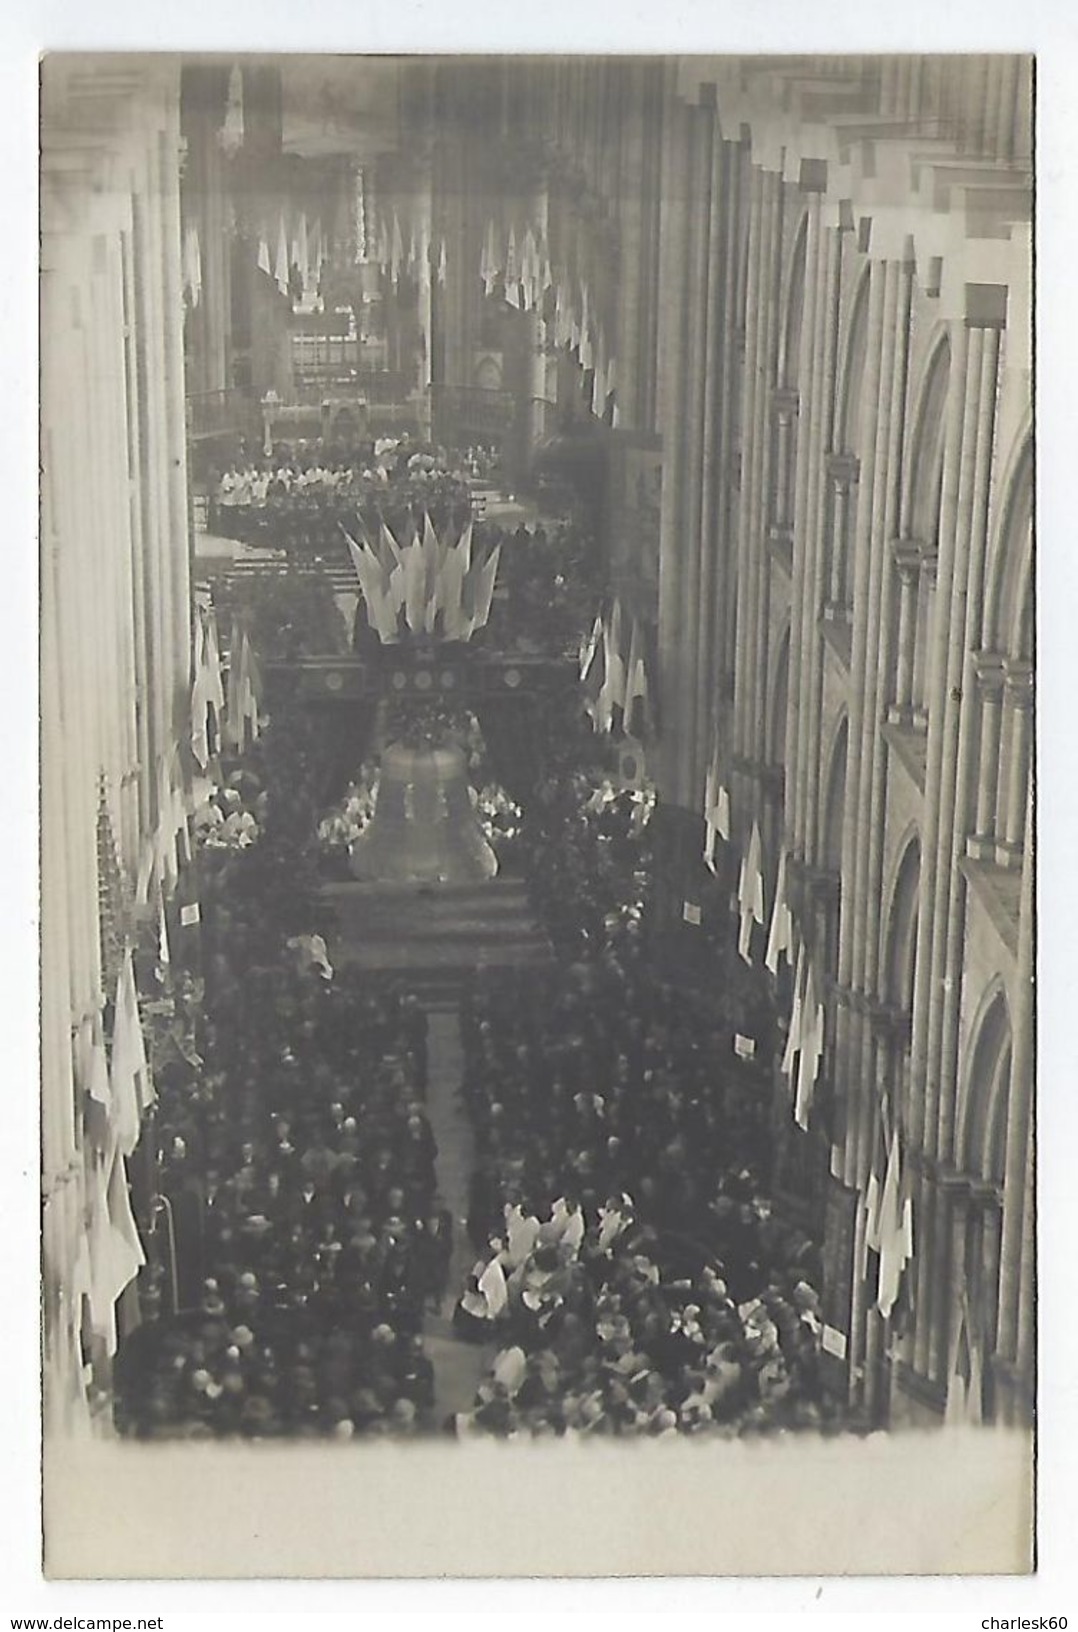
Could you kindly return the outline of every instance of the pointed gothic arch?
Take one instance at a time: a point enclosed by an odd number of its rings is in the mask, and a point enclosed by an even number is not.
[[[1002,979],[996,978],[983,996],[972,1030],[961,1099],[956,1156],[958,1165],[972,1176],[994,1184],[1002,1184],[1004,1172],[1005,1142],[1011,1054],[1011,1019]]]
[[[913,825],[907,832],[899,849],[899,858],[893,873],[884,925],[882,968],[882,990],[885,1001],[904,1014],[912,1013],[919,909],[921,863],[920,834]]]

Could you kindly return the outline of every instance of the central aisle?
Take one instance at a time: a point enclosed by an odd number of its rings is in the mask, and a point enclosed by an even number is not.
[[[427,1110],[438,1149],[436,1167],[439,1191],[453,1221],[453,1249],[446,1293],[437,1314],[428,1315],[425,1326],[425,1347],[435,1372],[435,1421],[440,1428],[451,1414],[471,1410],[479,1383],[489,1369],[494,1347],[469,1343],[458,1337],[452,1328],[452,1312],[474,1258],[466,1231],[470,1178],[475,1152],[470,1128],[460,1097],[463,1055],[457,1007],[441,1006],[428,1007],[428,1073]]]

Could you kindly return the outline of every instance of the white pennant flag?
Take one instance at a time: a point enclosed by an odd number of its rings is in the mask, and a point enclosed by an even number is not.
[[[912,1204],[902,1199],[901,1158],[897,1127],[892,1132],[887,1166],[879,1208],[879,1235],[880,1268],[877,1307],[884,1318],[888,1318],[897,1299],[902,1273],[913,1255],[913,1233]]]
[[[204,631],[201,611],[196,605],[193,616],[193,681],[191,697],[191,745],[194,758],[204,771],[209,761],[207,681]]]
[[[624,711],[627,679],[625,660],[622,654],[622,616],[620,599],[615,599],[609,622],[604,626],[603,635],[604,659],[604,676],[597,706],[597,723],[600,730],[610,732],[613,724],[613,711],[616,706]]]
[[[489,295],[493,292],[500,269],[499,264],[499,256],[495,235],[496,231],[494,220],[489,219],[480,262],[480,274],[485,294]]]
[[[784,955],[789,963],[793,933],[792,919],[786,898],[786,882],[787,860],[784,848],[780,856],[767,950],[765,957],[765,965],[772,974],[777,974],[780,957]]]
[[[781,1066],[782,1073],[792,1080],[801,1045],[802,1035],[802,1016],[804,985],[804,946],[799,944],[794,981],[794,992],[791,1016],[786,1045]]]
[[[715,842],[719,832],[717,820],[717,808],[720,785],[719,752],[718,744],[716,741],[706,775],[703,809],[705,828],[704,862],[712,873],[716,873],[715,858]]]
[[[753,924],[763,925],[764,921],[764,901],[760,835],[758,825],[754,820],[748,847],[742,861],[738,889],[738,897],[741,921],[738,948],[740,956],[747,962],[751,962],[751,937]]]
[[[472,622],[473,631],[485,626],[489,618],[502,546],[499,542],[480,571],[476,595],[475,610]]]
[[[794,1117],[799,1126],[807,1131],[823,1045],[824,1013],[817,996],[814,973],[811,960],[806,960],[805,989],[802,1007],[800,1050]]]
[[[211,610],[207,616],[205,651],[206,683],[207,700],[213,706],[219,735],[221,722],[225,707],[225,694],[221,676],[221,662],[215,612]]]
[[[170,966],[171,960],[165,904],[163,894],[159,899],[158,956],[158,969],[165,970]]]
[[[177,842],[178,826],[176,818],[176,802],[170,774],[169,760],[163,754],[158,763],[158,821],[155,852],[155,868],[158,879],[170,890],[179,877],[179,868]]]
[[[388,603],[388,588],[385,582],[382,566],[366,544],[361,548],[340,523],[355,568],[370,626],[384,644],[395,641],[397,633],[396,617]]]
[[[110,1084],[114,1133],[121,1151],[130,1155],[138,1141],[142,1109],[152,1102],[152,1089],[148,1082],[148,1071],[134,979],[131,951],[126,949],[117,983],[113,1027]]]
[[[603,625],[601,616],[596,615],[590,634],[581,641],[579,676],[581,681],[586,679],[592,665],[603,633]]]
[[[289,254],[284,217],[283,213],[279,218],[278,240],[274,273],[275,280],[280,293],[287,295],[289,287]]]

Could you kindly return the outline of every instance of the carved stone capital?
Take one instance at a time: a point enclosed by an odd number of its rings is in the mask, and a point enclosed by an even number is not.
[[[981,1212],[989,1215],[1002,1209],[1003,1198],[1002,1187],[990,1180],[974,1176],[970,1178],[969,1189],[970,1200]]]
[[[895,538],[890,545],[892,557],[904,583],[912,585],[921,569],[923,547],[919,540],[912,539]]]
[[[935,1177],[939,1189],[952,1200],[964,1203],[969,1200],[969,1176],[958,1169],[950,1162],[938,1162]]]
[[[1029,710],[1033,707],[1034,694],[1032,665],[1026,660],[1004,659],[1004,682],[1007,698],[1010,705],[1013,709]]]
[[[777,388],[772,391],[771,398],[772,411],[780,422],[789,423],[799,415],[800,399],[800,394],[797,389],[785,388]]]
[[[990,651],[979,651],[974,654],[974,666],[978,687],[985,696],[999,697],[1003,691],[1005,679],[1005,659],[1000,655]]]
[[[860,461],[856,455],[842,452],[828,454],[827,463],[828,475],[837,486],[847,490],[859,480]]]

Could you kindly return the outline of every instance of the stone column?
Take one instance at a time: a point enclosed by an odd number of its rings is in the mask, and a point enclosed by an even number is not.
[[[529,411],[528,415],[529,431],[528,455],[530,460],[536,448],[548,431],[547,414],[547,326],[539,310],[535,310],[528,315],[528,342],[530,349]],[[532,217],[537,237],[548,238],[549,228],[549,200],[546,180],[537,188],[532,204]],[[601,414],[603,404],[593,404],[594,412]]]
[[[727,243],[723,269],[722,399],[724,407],[719,428],[719,480],[716,524],[722,540],[716,584],[720,658],[712,707],[726,754],[735,741],[735,665],[737,654],[738,583],[740,567],[738,550],[739,474],[738,420],[744,373],[744,359],[742,354],[744,303],[740,288],[740,270],[746,255],[751,210],[752,180],[751,149],[743,134],[742,140],[723,142],[723,158],[728,192]]]
[[[868,849],[863,902],[858,904],[867,919],[861,979],[864,991],[886,1003],[888,996],[882,971],[882,934],[877,904],[884,894],[883,866],[887,808],[888,751],[879,726],[887,703],[883,680],[891,673],[894,577],[890,569],[890,543],[898,524],[897,509],[904,455],[913,264],[912,256],[889,263],[878,433],[879,447],[875,465],[876,500],[873,511],[873,562],[868,591],[878,610],[876,623],[870,623],[870,644],[875,650],[875,660],[866,671],[866,710],[874,727],[866,752],[870,770],[867,811]],[[894,1117],[904,1127],[907,1114],[899,1099],[900,1079],[895,1071]],[[860,1174],[866,1185],[872,1155],[870,1147],[861,1149]]]
[[[785,531],[791,527],[793,522],[791,496],[796,438],[796,417],[797,413],[796,392],[783,391],[775,393],[776,447],[774,494],[775,500],[774,522],[777,527]]]
[[[757,356],[758,385],[755,434],[757,453],[754,463],[752,565],[755,582],[755,611],[753,683],[750,695],[749,755],[754,764],[763,764],[767,756],[768,637],[770,598],[770,561],[767,549],[767,530],[769,495],[774,483],[770,412],[771,397],[777,375],[781,295],[783,186],[781,174],[768,171],[765,175],[765,225],[764,254],[761,268],[762,298],[760,332]]]
[[[868,440],[861,463],[854,545],[855,572],[850,684],[850,742],[847,777],[848,801],[846,825],[850,833],[850,851],[843,861],[843,877],[847,884],[840,953],[840,982],[863,994],[865,916],[863,904],[870,838],[868,823],[872,769],[873,740],[876,730],[868,678],[876,663],[879,609],[876,591],[879,567],[874,546],[874,506],[878,504],[876,467],[886,448],[878,433]],[[861,1185],[862,1150],[867,1149],[872,1124],[864,1101],[867,1081],[865,1059],[871,1041],[867,1027],[857,1023],[855,1012],[845,1064],[849,1110],[844,1182],[858,1189]],[[890,400],[885,389],[884,354],[889,312],[892,324],[894,292],[885,263],[874,263],[871,268],[863,398],[868,410]]]
[[[975,671],[980,703],[980,749],[976,799],[975,830],[968,840],[967,853],[972,859],[990,861],[995,859],[996,836],[995,825],[998,786],[1004,680],[1004,661],[998,654],[982,651],[976,654]]]
[[[914,672],[911,723],[915,729],[927,734],[931,632],[935,615],[939,560],[937,545],[922,543],[920,547],[920,574],[918,588],[918,601],[914,640]]]
[[[843,1183],[856,1188],[861,1122],[871,1113],[861,1075],[860,1055],[863,1026],[854,999],[860,995],[855,989],[859,964],[856,952],[856,918],[850,903],[857,900],[856,878],[867,836],[858,819],[856,793],[860,786],[867,724],[867,697],[861,681],[869,659],[869,546],[872,486],[875,451],[870,443],[862,460],[852,543],[854,566],[853,615],[851,634],[850,698],[847,771],[847,788],[855,800],[844,821],[842,875],[846,888],[846,907],[840,921],[838,985],[852,1000],[841,1005],[836,1022],[836,1071],[844,1087],[846,1112],[840,1171]],[[883,322],[883,268],[877,264],[870,265],[869,305],[865,357],[864,400],[868,403],[878,400],[881,338]]]
[[[976,1318],[976,1308],[967,1271],[967,1245],[970,1211],[970,1192],[967,1178],[948,1168],[941,1177],[939,1190],[941,1215],[949,1221],[949,1228],[939,1230],[937,1239],[939,1248],[933,1274],[937,1297],[937,1314],[934,1322],[932,1375],[939,1380],[950,1383],[951,1346],[962,1314],[962,1295],[967,1292],[971,1320]]]
[[[943,777],[943,715],[945,706],[949,628],[946,617],[940,616],[929,631],[930,647],[925,700],[930,719],[922,843],[921,887],[916,954],[911,1062],[910,1141],[915,1151],[924,1155],[929,1172],[935,1159],[937,1103],[928,1079],[931,1007],[936,998],[933,976],[933,915],[931,910],[937,891],[940,807],[949,796]],[[957,504],[964,429],[971,414],[967,407],[970,334],[963,323],[952,326],[952,355],[946,411],[941,529],[938,605],[949,609],[953,583]],[[917,1256],[915,1368],[928,1375],[933,1292],[931,1268],[935,1230],[935,1188],[928,1173],[922,1176],[917,1203],[921,1244]]]
[[[800,398],[797,432],[792,554],[794,582],[805,583],[807,561],[809,473],[814,451],[813,408],[816,313],[822,298],[820,250],[823,231],[821,200],[818,192],[809,192],[806,205],[806,241],[805,272],[798,375]],[[787,723],[786,764],[787,772],[786,817],[793,859],[803,861],[805,856],[800,794],[800,783],[803,754],[804,706],[807,648],[816,635],[803,597],[795,597],[791,610],[789,690],[791,700]]]
[[[1004,664],[1004,683],[1009,741],[1007,778],[1000,788],[1001,821],[994,855],[997,865],[1015,870],[1021,866],[1026,828],[1026,807],[1029,777],[1033,696],[1032,666],[1028,661],[1007,659]]]
[[[97,401],[97,412],[88,417],[93,487],[84,494],[96,568],[92,573],[93,603],[82,608],[94,631],[98,688],[93,710],[99,727],[98,764],[106,779],[107,794],[120,856],[131,877],[137,868],[137,810],[128,778],[135,757],[128,739],[128,724],[135,694],[134,673],[128,666],[129,594],[128,490],[123,412],[122,314],[117,303],[118,260],[116,223],[108,207],[101,213],[101,233],[94,238],[92,316],[89,331],[87,399]]]
[[[985,1184],[977,1187],[976,1193],[980,1210],[981,1280],[984,1296],[991,1301],[984,1327],[985,1350],[984,1359],[985,1371],[995,1372],[996,1351],[995,1342],[996,1325],[998,1321],[998,1295],[1000,1267],[1001,1228],[1002,1222],[1000,1196],[994,1185]],[[991,1421],[1001,1421],[997,1392],[994,1386],[989,1403]]]
[[[1013,1365],[1026,1365],[1032,1352],[1033,1233],[1035,1204],[1033,1177],[1034,1056],[1033,1049],[1034,915],[1034,846],[1028,844],[1023,857],[1019,916],[1018,959],[1012,1021],[1011,1069],[1007,1111],[999,1297],[996,1342],[1000,1357]],[[1032,787],[1027,785],[1027,823],[1032,808]]]
[[[811,573],[805,584],[813,636],[809,646],[809,686],[804,699],[807,716],[803,793],[803,828],[806,860],[814,864],[819,860],[821,732],[823,705],[824,648],[819,622],[826,597],[827,569],[825,538],[827,503],[825,454],[833,445],[836,390],[838,322],[842,249],[842,230],[834,226],[825,232],[824,265],[823,323],[820,338],[819,395],[816,409],[819,419],[816,457],[810,476]]]
[[[154,154],[158,131],[148,121],[143,131],[146,147],[145,167],[135,202],[135,272],[140,297],[138,339],[142,370],[140,398],[143,421],[141,482],[146,571],[148,667],[145,679],[152,715],[150,759],[143,772],[149,778],[153,826],[159,821],[158,763],[171,746],[173,700],[168,682],[172,619],[169,541],[171,526],[167,435],[165,348],[166,318],[162,305],[163,289],[158,172]]]
[[[699,604],[705,552],[702,509],[704,470],[707,457],[704,440],[707,381],[710,359],[708,353],[708,282],[715,116],[714,106],[702,105],[689,108],[692,180],[689,232],[687,365],[683,381],[685,461],[682,468],[685,487],[684,532],[680,547],[686,555],[681,614],[682,643],[687,647],[686,683],[678,722],[681,804],[695,812],[701,807],[704,771],[701,761],[707,751],[700,746],[707,732],[698,719],[698,675],[705,658],[700,646]]]
[[[191,656],[190,568],[192,544],[188,518],[188,483],[186,454],[181,253],[181,224],[178,173],[178,111],[174,94],[168,100],[165,127],[158,136],[158,164],[161,194],[161,253],[163,282],[164,337],[166,457],[169,475],[169,562],[171,621],[169,640],[173,731],[187,720]]]
[[[830,444],[833,409],[833,366],[839,237],[827,225],[821,194],[826,185],[826,164],[805,159],[802,163],[802,190],[811,192],[806,267],[806,295],[801,378],[805,411],[799,422],[799,477],[795,525],[794,581],[800,584],[798,673],[791,672],[791,687],[797,685],[796,755],[792,769],[795,853],[809,863],[812,859],[814,807],[812,792],[817,770],[819,726],[819,690],[822,671],[822,653],[818,617],[823,596],[822,501],[825,456]]]
[[[684,707],[695,686],[695,647],[685,639],[684,606],[694,590],[685,544],[687,471],[685,437],[688,408],[685,393],[689,348],[689,313],[687,269],[691,251],[691,113],[673,90],[673,71],[668,75],[663,124],[663,172],[661,198],[660,326],[658,360],[658,419],[663,445],[659,580],[659,626],[660,694],[663,699],[663,724],[659,756],[662,795],[670,804],[686,806],[692,797],[685,774],[684,739],[692,733],[692,711]]]
[[[899,615],[897,639],[897,661],[895,695],[888,709],[888,718],[892,723],[907,726],[912,723],[914,654],[916,630],[916,587],[919,570],[919,552],[916,543],[897,539],[892,547],[899,581]]]
[[[731,343],[724,300],[724,268],[729,252],[729,168],[717,119],[712,124],[710,205],[708,216],[706,293],[700,342],[705,366],[703,417],[700,527],[701,535],[701,571],[697,608],[696,735],[694,781],[705,776],[715,731],[717,693],[725,655],[721,638],[718,586],[721,572],[720,560],[728,542],[720,525],[723,472],[719,431],[727,416],[728,348]]]
[[[140,687],[136,695],[136,757],[140,770],[136,783],[140,833],[149,835],[152,825],[152,724],[146,681],[149,671],[150,636],[146,608],[146,530],[144,526],[141,477],[144,412],[140,401],[141,379],[139,360],[137,296],[133,223],[129,224],[122,238],[127,424],[127,468],[129,492],[130,558],[133,607],[134,664]]]
[[[869,1290],[861,1267],[866,1261],[865,1230],[865,1209],[859,1197],[856,1211],[854,1265],[847,1358],[850,1402],[855,1408],[867,1402],[867,1377],[866,1372],[869,1314]],[[851,1000],[873,1052],[872,1077],[858,1085],[858,1093],[850,1095],[850,1107],[857,1129],[864,1125],[866,1142],[870,1143],[878,1136],[880,1107],[890,1088],[890,1056],[883,1028],[874,1027],[863,996],[857,994]]]
[[[754,463],[757,452],[757,401],[763,383],[759,378],[758,355],[761,326],[761,303],[766,297],[763,275],[766,222],[764,173],[754,164],[751,173],[751,195],[749,221],[744,342],[745,363],[740,418],[740,480],[737,525],[737,634],[735,650],[734,745],[738,760],[745,763],[751,755],[750,742],[755,624],[752,599],[754,580],[752,555],[753,533]]]
[[[80,533],[73,511],[83,475],[77,461],[77,416],[81,403],[74,390],[80,319],[79,294],[70,236],[52,229],[46,156],[42,180],[41,306],[43,330],[50,342],[43,348],[41,387],[42,537],[41,541],[43,706],[42,714],[43,796],[50,783],[45,773],[50,740],[44,665],[52,644],[59,681],[56,703],[63,701],[63,713],[54,720],[58,736],[47,766],[55,775],[56,787],[42,811],[63,813],[65,893],[56,897],[56,912],[64,916],[69,950],[67,978],[67,1025],[79,1019],[98,991],[91,955],[95,936],[89,900],[97,882],[91,809],[88,798],[89,697],[82,665],[81,576],[79,550]],[[55,611],[55,629],[47,626],[50,607]],[[51,903],[43,893],[43,913],[47,914]]]
[[[958,582],[953,613],[955,648],[961,641],[961,649],[952,665],[949,701],[955,702],[955,680],[958,691],[953,790],[949,820],[950,850],[946,875],[946,916],[942,966],[938,976],[943,992],[938,1069],[941,1114],[938,1153],[946,1159],[953,1158],[958,1069],[958,1052],[964,941],[966,878],[959,865],[976,813],[977,730],[979,711],[972,649],[982,625],[988,530],[988,509],[994,450],[1000,340],[1000,328],[984,325],[973,464],[970,478],[971,492],[967,573],[964,597]]]
[[[877,396],[866,399],[870,414],[875,404],[875,438],[867,463],[867,527],[863,542],[869,554],[864,592],[867,600],[867,632],[864,668],[850,679],[863,693],[862,748],[855,820],[861,840],[851,908],[856,917],[853,980],[870,998],[877,996],[873,970],[878,939],[878,891],[874,891],[872,858],[878,841],[877,825],[882,819],[873,796],[878,776],[877,759],[883,746],[878,729],[879,711],[877,703],[882,671],[887,667],[883,649],[888,638],[883,596],[887,583],[887,502],[894,485],[891,434],[901,273],[897,263],[887,262],[880,267],[883,297]],[[858,1183],[867,1181],[868,1150],[861,1148]]]
[[[1035,1167],[1034,1144],[1031,1137],[1026,1146],[1026,1178],[1024,1188],[1026,1200],[1022,1221],[1021,1254],[1019,1277],[1019,1300],[1015,1368],[1020,1397],[1018,1404],[1026,1421],[1031,1421],[1035,1398],[1036,1318],[1036,1242],[1034,1197],[1035,1193]]]
[[[122,205],[114,210],[108,245],[107,305],[101,322],[108,360],[102,369],[111,382],[112,428],[110,466],[113,506],[110,590],[116,634],[115,708],[118,722],[116,773],[121,817],[120,847],[128,876],[136,877],[139,857],[138,752],[136,717],[137,676],[132,619],[133,588],[131,558],[131,497],[128,461],[128,405],[125,398],[126,376],[122,238],[125,212]]]
[[[847,573],[848,520],[851,486],[856,474],[849,467],[849,461],[840,456],[834,456],[829,463],[829,473],[831,484],[831,508],[832,514],[829,594],[823,610],[825,617],[835,618],[849,609],[849,599],[846,592]]]
[[[923,1084],[926,1147],[935,1158],[950,1161],[953,1148],[955,1074],[944,1061],[951,1048],[956,1010],[946,982],[955,978],[956,932],[961,906],[954,875],[962,688],[968,640],[965,614],[969,589],[971,558],[985,472],[984,451],[994,413],[994,366],[998,353],[998,335],[967,322],[965,366],[957,377],[963,389],[961,432],[955,464],[945,455],[944,502],[941,529],[940,593],[937,610],[933,693],[930,704],[929,761],[925,800],[930,872],[922,899],[929,904],[927,935],[918,935],[918,985],[923,995],[920,1063],[922,1075],[914,1084],[915,1097]],[[947,1363],[945,1319],[938,1277],[927,1284],[919,1309],[927,1330],[922,1334],[929,1374],[938,1377]],[[928,988],[922,987],[921,953],[926,957]],[[939,1240],[932,1249],[935,1258],[944,1244]]]
[[[646,223],[644,152],[650,133],[645,129],[644,98],[646,67],[627,59],[615,71],[623,78],[625,87],[620,124],[622,135],[617,211],[621,256],[618,286],[617,349],[617,400],[622,427],[645,428],[641,409],[643,361],[647,345],[644,266]]]

